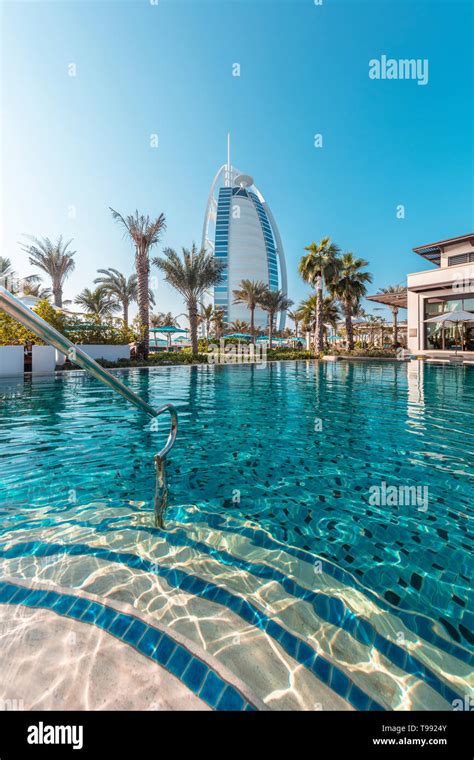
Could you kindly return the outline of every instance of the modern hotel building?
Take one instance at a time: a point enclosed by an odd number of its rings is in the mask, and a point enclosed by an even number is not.
[[[262,194],[256,186],[252,177],[237,170],[230,163],[230,151],[228,143],[228,162],[220,167],[213,180],[208,199],[203,229],[202,246],[226,263],[223,280],[209,295],[210,302],[224,311],[224,323],[229,324],[237,320],[248,321],[249,313],[245,305],[233,303],[233,291],[237,289],[243,279],[261,281],[272,290],[281,290],[287,294],[287,278],[283,246],[276,223],[269,207]],[[268,315],[258,307],[255,312],[255,327],[266,328]],[[277,324],[277,329],[284,329],[286,313],[281,311]]]
[[[437,268],[409,274],[407,280],[408,348],[413,352],[422,354],[443,351],[456,351],[474,352],[474,322],[466,322],[459,326],[426,320],[439,314],[455,311],[472,312],[474,317],[474,233],[415,247],[413,251],[437,267]]]

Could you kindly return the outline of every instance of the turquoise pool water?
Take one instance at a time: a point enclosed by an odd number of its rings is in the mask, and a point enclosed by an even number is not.
[[[171,588],[187,592],[183,613],[162,621],[180,627],[244,680],[252,678],[246,663],[245,637],[254,635],[264,664],[269,643],[285,654],[288,703],[280,701],[282,674],[259,695],[271,706],[311,707],[311,689],[320,682],[355,709],[452,708],[453,701],[470,693],[473,655],[472,551],[474,420],[474,368],[406,364],[289,362],[257,367],[175,367],[122,372],[120,377],[153,406],[170,400],[179,410],[180,431],[167,468],[170,487],[169,532],[153,528],[154,455],[167,435],[167,420],[154,432],[147,418],[109,390],[81,373],[0,384],[1,554],[4,576],[47,580],[62,590],[89,588],[105,599],[121,597],[140,610],[143,578],[153,574]],[[207,630],[205,620],[218,620],[221,610],[229,610],[225,648],[219,648],[216,627]],[[148,596],[142,609],[154,609]]]

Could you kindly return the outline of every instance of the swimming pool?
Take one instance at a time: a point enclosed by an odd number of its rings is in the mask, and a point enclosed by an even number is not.
[[[80,372],[0,383],[1,543],[0,613],[7,667],[3,675],[2,698],[15,699],[22,683],[30,683],[26,705],[118,706],[112,694],[97,695],[106,665],[98,673],[85,670],[84,662],[97,663],[105,648],[116,646],[115,660],[123,663],[116,691],[128,692],[127,671],[135,672],[136,697],[130,694],[125,707],[162,706],[159,696],[148,702],[146,683],[154,666],[171,698],[170,707],[230,709],[451,709],[471,693],[473,664],[472,553],[474,414],[474,371],[471,367],[430,366],[420,363],[340,363],[284,362],[266,366],[174,367],[120,372],[121,379],[153,406],[170,400],[179,409],[180,431],[168,463],[170,495],[166,532],[153,525],[154,456],[167,435],[166,422],[155,432],[147,418],[110,390]],[[46,672],[32,690],[33,656],[28,655],[32,635],[44,630]],[[76,663],[79,688],[73,698],[57,673],[59,661]],[[59,686],[44,695],[44,678],[58,679]]]

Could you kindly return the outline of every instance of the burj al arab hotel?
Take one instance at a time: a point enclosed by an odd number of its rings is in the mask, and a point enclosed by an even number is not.
[[[242,173],[230,164],[230,136],[228,136],[228,162],[220,167],[213,180],[208,199],[203,230],[202,247],[211,252],[226,264],[223,281],[210,293],[210,301],[224,312],[224,321],[229,324],[237,320],[248,321],[249,315],[245,305],[233,303],[233,293],[243,279],[261,281],[272,290],[281,290],[287,294],[287,277],[283,246],[275,220],[268,205],[251,176]],[[261,309],[255,309],[255,327],[266,328],[268,315]],[[285,327],[286,312],[281,312],[277,321],[277,330]]]

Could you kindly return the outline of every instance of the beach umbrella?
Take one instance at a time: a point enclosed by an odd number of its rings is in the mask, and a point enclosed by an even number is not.
[[[233,334],[228,334],[224,336],[224,338],[245,339],[251,339],[251,334],[243,333],[231,333]]]
[[[443,313],[439,315],[425,319],[425,323],[430,323],[453,324],[456,329],[458,325],[465,322],[474,322],[474,313],[461,310],[454,310],[454,311]],[[457,345],[455,348],[455,355],[457,352]]]
[[[189,332],[185,329],[181,329],[181,328],[169,325],[158,327],[153,327],[149,329],[149,333],[158,334],[165,334],[167,338],[168,348],[170,347],[171,336],[176,333],[185,333]]]
[[[177,333],[184,333],[188,332],[187,329],[182,329],[178,327],[170,326],[164,326],[160,327],[154,327],[150,328],[149,332],[170,334]]]

